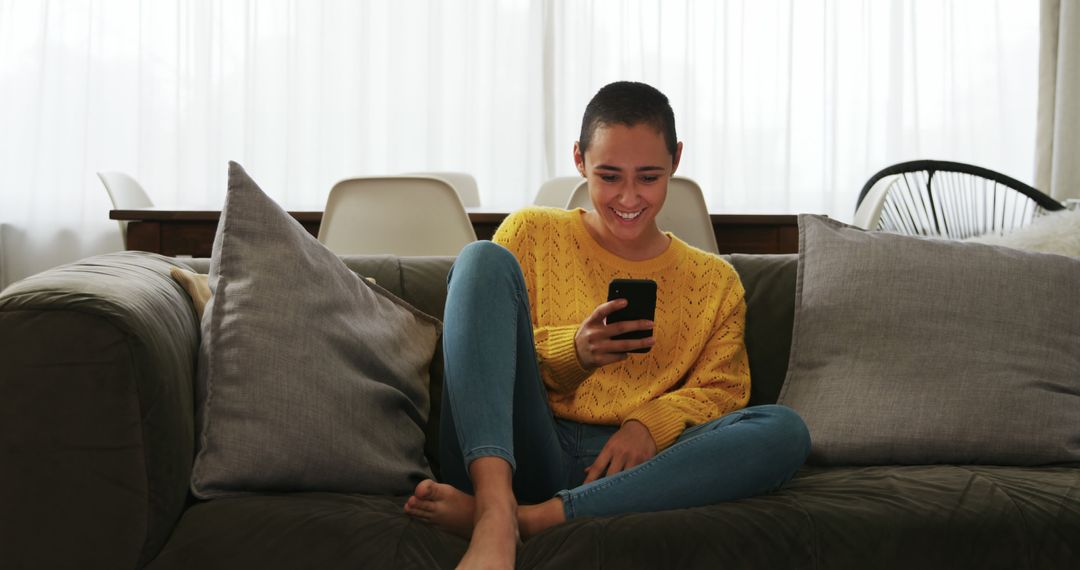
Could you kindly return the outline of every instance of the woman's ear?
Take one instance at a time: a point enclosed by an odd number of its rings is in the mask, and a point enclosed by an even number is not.
[[[578,171],[583,177],[587,177],[585,170],[584,158],[583,154],[580,149],[580,143],[577,141],[575,141],[573,149],[573,156],[576,167]]]
[[[683,149],[683,144],[681,141],[677,143],[676,152],[673,158],[672,170],[671,174],[673,175],[677,169],[681,158],[681,154]]]

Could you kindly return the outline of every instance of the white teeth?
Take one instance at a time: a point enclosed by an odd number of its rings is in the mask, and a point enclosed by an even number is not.
[[[631,213],[623,212],[612,208],[612,210],[616,215],[625,220],[632,220],[639,216],[644,210],[639,210],[635,212]]]

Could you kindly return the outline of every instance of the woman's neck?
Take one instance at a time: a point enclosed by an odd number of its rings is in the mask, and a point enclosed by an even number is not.
[[[671,241],[669,237],[658,229],[655,223],[637,239],[633,241],[628,241],[619,239],[609,233],[598,215],[595,211],[586,211],[583,215],[584,225],[590,236],[604,249],[617,256],[630,261],[643,261],[658,257],[664,253],[670,245]]]

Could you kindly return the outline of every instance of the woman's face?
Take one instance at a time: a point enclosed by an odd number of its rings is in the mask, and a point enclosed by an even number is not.
[[[666,198],[668,180],[675,170],[682,147],[680,142],[675,158],[669,154],[663,134],[648,124],[630,126],[617,124],[609,126],[603,125],[595,130],[589,147],[583,157],[575,144],[575,159],[579,171],[587,180],[591,200],[601,223],[602,239],[612,239],[627,246],[643,245],[660,233],[654,221]]]

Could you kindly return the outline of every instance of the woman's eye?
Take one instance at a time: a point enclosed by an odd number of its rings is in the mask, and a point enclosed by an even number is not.
[[[608,183],[614,182],[618,179],[617,175],[614,175],[609,174],[605,175],[601,175],[600,178],[605,182],[610,182]]]
[[[645,183],[653,183],[657,181],[659,177],[657,176],[644,176],[640,179]]]

